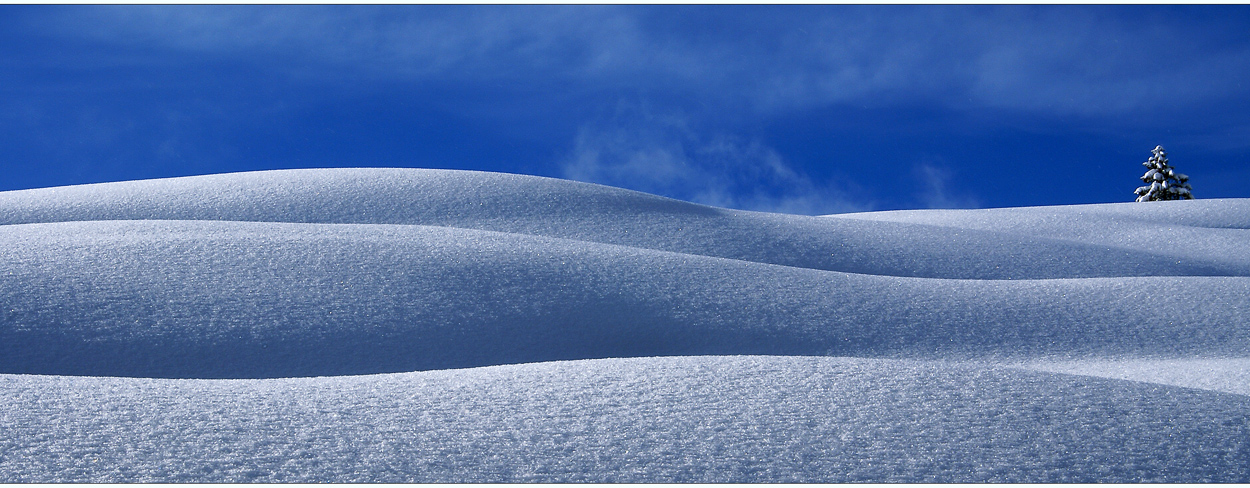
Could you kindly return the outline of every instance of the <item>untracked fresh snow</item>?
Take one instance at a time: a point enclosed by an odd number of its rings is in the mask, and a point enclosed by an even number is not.
[[[841,481],[1016,482],[1250,481],[1250,199],[1214,199],[1002,209],[898,211],[812,217],[727,210],[597,185],[511,174],[415,169],[321,169],[256,172],[0,192],[0,482],[837,482]]]

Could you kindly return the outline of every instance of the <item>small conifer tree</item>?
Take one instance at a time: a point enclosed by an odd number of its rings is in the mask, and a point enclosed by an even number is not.
[[[1156,146],[1152,151],[1152,156],[1143,164],[1148,170],[1140,179],[1147,184],[1135,190],[1138,202],[1171,200],[1192,199],[1191,188],[1187,182],[1188,176],[1175,171],[1169,164],[1164,147]]]

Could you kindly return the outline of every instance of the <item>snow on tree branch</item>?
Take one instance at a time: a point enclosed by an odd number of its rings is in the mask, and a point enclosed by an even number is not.
[[[1152,156],[1143,164],[1148,170],[1140,179],[1147,184],[1135,190],[1138,202],[1189,199],[1193,199],[1187,175],[1175,171],[1169,164],[1164,147],[1156,146],[1152,151]]]

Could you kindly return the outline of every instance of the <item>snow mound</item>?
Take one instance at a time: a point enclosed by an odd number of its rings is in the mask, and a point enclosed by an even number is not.
[[[1197,258],[1211,265],[1224,267],[1226,272],[1245,269],[1250,262],[1250,199],[1205,199],[1176,201],[965,210],[915,210],[841,214],[836,218],[939,226],[944,228],[994,232],[1022,236],[1045,236],[1049,239],[1115,249],[1133,250],[1140,258],[1164,269],[1169,264]]]
[[[737,211],[703,206],[610,187],[540,177],[465,171],[406,169],[311,169],[255,172],[61,187],[0,193],[0,224],[143,219],[430,225],[552,237],[823,270],[896,276],[981,279],[1033,279],[1138,276],[1250,276],[1250,256],[1243,248],[1231,253],[1196,248],[1180,258],[1136,245],[1054,239],[1048,236],[883,220],[870,222],[855,218],[823,218]],[[1214,213],[1244,222],[1237,210],[1250,212],[1250,204],[1239,202],[1233,209]]]
[[[198,221],[105,221],[12,225],[0,227],[0,304],[0,372],[17,373],[218,378],[308,376],[394,372],[569,359],[670,355],[737,354],[897,356],[928,358],[1143,354],[1250,354],[1250,332],[1240,322],[1250,304],[1250,277],[1156,277],[1010,281],[920,279],[832,272],[562,239],[444,227],[358,224],[304,224]],[[1176,303],[1163,311],[1139,306],[1159,290],[1167,290]]]
[[[0,418],[6,419],[0,480],[7,482],[611,482],[1138,482],[1244,481],[1250,477],[1250,397],[1074,376],[910,362],[837,358],[755,357],[705,357],[591,360],[389,375],[275,380],[170,380],[0,375]]]
[[[1250,396],[1250,358],[1195,358],[1173,359],[1149,358],[1111,358],[1069,360],[1048,360],[1028,362],[1019,366],[1025,369],[1102,377],[1203,389]]]

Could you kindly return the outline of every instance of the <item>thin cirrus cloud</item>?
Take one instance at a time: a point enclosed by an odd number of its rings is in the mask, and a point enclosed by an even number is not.
[[[758,126],[814,111],[832,113],[828,131],[838,131],[840,108],[887,111],[918,110],[961,114],[961,125],[931,124],[956,136],[1033,119],[1060,120],[1064,130],[1118,135],[1163,127],[1160,119],[1174,116],[1190,124],[1177,140],[1200,141],[1211,147],[1238,147],[1226,118],[1250,98],[1241,73],[1250,72],[1250,45],[1242,40],[1244,11],[1228,7],[1188,8],[1144,6],[324,6],[99,6],[27,8],[18,26],[31,35],[103,47],[73,60],[55,59],[45,62],[120,69],[175,63],[237,63],[276,84],[334,86],[315,97],[288,96],[261,110],[297,112],[324,103],[336,93],[367,92],[381,86],[452,86],[461,91],[444,101],[422,94],[466,118],[502,125],[552,127],[535,131],[555,148],[536,172],[648,191],[704,203],[750,209],[820,213],[871,209],[882,196],[851,175],[812,166],[840,164],[835,155],[800,157],[759,131]],[[883,198],[931,206],[973,206],[983,200],[946,175],[961,172],[959,159],[884,156],[871,164],[889,165],[919,188],[910,195]],[[144,83],[118,76],[112,83]],[[621,105],[640,107],[622,116]]]
[[[619,46],[629,35],[628,31],[613,27],[615,16],[601,15],[601,8],[393,6],[387,7],[268,6],[135,6],[76,9],[64,15],[34,17],[43,29],[88,40],[126,46],[157,46],[161,49],[242,59],[283,60],[265,67],[276,72],[299,75],[312,73],[329,78],[424,80],[497,79],[564,76],[593,71],[611,49],[601,45],[607,41]]]
[[[980,208],[980,203],[975,197],[959,194],[953,194],[950,189],[951,183],[957,176],[949,167],[935,162],[926,161],[917,164],[913,169],[913,175],[921,182],[922,187],[918,194],[919,203],[925,208],[935,209],[966,208]]]
[[[561,162],[560,175],[565,178],[629,188],[715,206],[763,211],[803,214],[824,214],[863,211],[870,208],[858,188],[822,185],[793,168],[776,150],[756,140],[746,140],[723,133],[709,135],[694,128],[690,117],[679,113],[658,113],[646,104],[620,103],[610,117],[580,127],[573,149]]]
[[[1120,8],[1034,7],[902,8],[881,7],[813,20],[800,39],[789,40],[776,52],[785,52],[784,61],[769,66],[772,72],[755,98],[765,107],[783,110],[838,103],[915,104],[959,111],[1006,110],[1050,117],[1114,118],[1161,109],[1175,110],[1213,104],[1247,94],[1238,74],[1250,71],[1250,47],[1221,45],[1210,33],[1198,32],[1183,19],[1144,15]],[[1223,34],[1237,30],[1237,25],[1226,25]]]
[[[32,18],[61,33],[92,40],[228,56],[283,56],[287,61],[268,68],[296,73],[317,70],[318,77],[367,76],[417,80],[491,79],[533,83],[580,82],[583,90],[629,86],[743,102],[736,107],[766,113],[834,103],[937,103],[966,108],[1004,108],[1065,114],[1112,115],[1144,106],[1209,102],[1240,88],[1234,74],[1250,70],[1250,48],[1210,49],[1211,36],[1153,9],[1054,7],[907,7],[903,6],[679,7],[507,6],[503,7],[321,7],[141,6],[72,10],[50,22],[43,16]],[[691,28],[712,13],[709,27]]]

